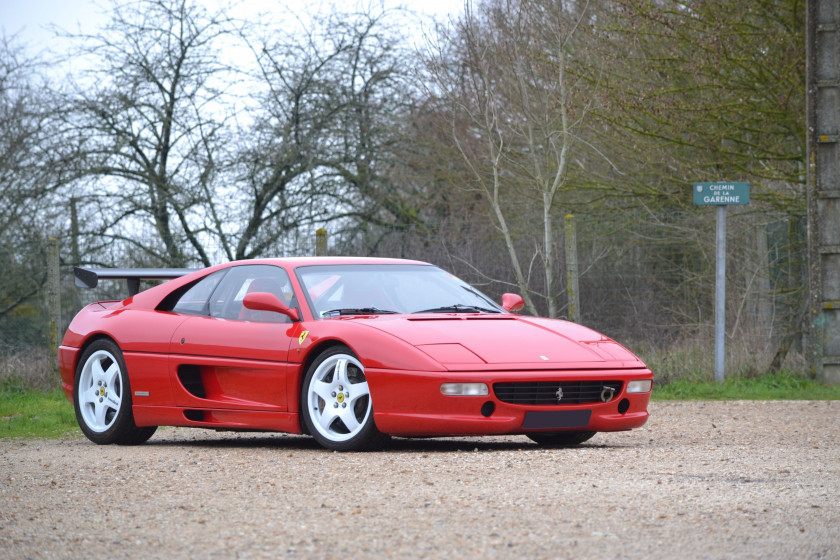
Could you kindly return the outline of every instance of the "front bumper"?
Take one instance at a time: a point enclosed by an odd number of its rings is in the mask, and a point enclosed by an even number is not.
[[[375,421],[378,429],[387,434],[398,436],[491,435],[567,431],[624,431],[642,426],[648,419],[647,408],[651,393],[626,393],[629,381],[652,379],[652,373],[648,369],[583,371],[450,372],[444,373],[413,372],[367,368],[365,372],[373,399]],[[593,402],[582,404],[563,404],[562,399],[556,404],[514,404],[502,401],[493,390],[494,384],[526,381],[563,382],[599,379],[620,380],[621,387],[608,402]],[[487,396],[448,396],[441,393],[440,386],[444,383],[480,383],[487,383],[490,390]]]

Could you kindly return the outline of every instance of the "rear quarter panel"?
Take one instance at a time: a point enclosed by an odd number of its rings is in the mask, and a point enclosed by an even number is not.
[[[70,324],[59,349],[59,365],[62,381],[62,390],[72,400],[75,372],[85,348],[94,340],[105,337],[112,339],[121,348],[132,385],[132,390],[149,391],[155,398],[147,404],[170,404],[172,400],[172,389],[168,371],[168,357],[171,334],[187,317],[171,313],[125,307],[119,302],[94,303],[81,310]]]

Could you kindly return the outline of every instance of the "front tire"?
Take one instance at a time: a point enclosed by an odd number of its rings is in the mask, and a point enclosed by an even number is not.
[[[101,339],[93,342],[84,352],[77,366],[74,387],[74,407],[77,421],[86,437],[97,444],[115,444],[131,445],[143,443],[154,434],[156,427],[148,427],[138,428],[134,423],[130,385],[122,353],[117,345],[111,340]]]
[[[592,438],[597,433],[593,431],[576,431],[574,432],[556,432],[552,433],[538,432],[527,434],[527,436],[541,446],[548,447],[565,447],[578,445]]]
[[[328,449],[340,451],[355,451],[380,447],[387,438],[375,427],[372,400],[362,364],[347,346],[336,346],[327,350],[316,359],[308,369],[301,388],[301,413],[304,426],[319,444]]]

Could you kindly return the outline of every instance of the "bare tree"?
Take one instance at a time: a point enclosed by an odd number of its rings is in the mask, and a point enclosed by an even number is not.
[[[262,254],[291,231],[331,222],[340,229],[370,224],[403,226],[421,223],[416,210],[397,179],[402,141],[400,117],[411,100],[405,51],[400,48],[388,11],[377,13],[335,13],[323,18],[314,18],[306,33],[300,33],[254,44],[253,49],[259,64],[259,72],[265,91],[239,158],[242,198],[247,202],[242,231],[234,250],[238,259]]]
[[[335,73],[345,46],[340,40],[332,45],[318,34],[327,31],[316,26],[305,35],[268,34],[272,39],[254,40],[244,37],[249,42],[257,63],[258,81],[263,92],[256,94],[260,102],[253,114],[253,123],[247,135],[240,141],[237,164],[240,179],[238,187],[243,203],[243,226],[235,244],[230,244],[231,258],[251,258],[276,248],[283,236],[296,229],[320,221],[323,207],[317,203],[319,186],[324,181],[318,167],[330,158],[332,131],[343,107],[343,101],[338,94]]]
[[[42,74],[42,64],[38,59],[28,57],[23,47],[12,38],[2,36],[0,40],[0,317],[15,310],[39,291],[45,280],[44,245],[47,235],[58,235],[61,228],[60,224],[45,228],[45,223],[51,223],[47,214],[54,205],[53,194],[62,182],[56,147],[58,143],[54,137],[52,102],[46,80]]]
[[[488,0],[477,5],[467,2],[464,15],[450,32],[443,34],[431,65],[436,87],[451,104],[451,136],[472,174],[472,187],[484,196],[494,222],[504,239],[517,284],[531,313],[538,313],[534,295],[545,300],[549,316],[556,317],[559,313],[556,273],[556,235],[554,227],[561,195],[566,190],[574,151],[590,148],[578,134],[595,100],[591,86],[581,89],[569,72],[571,61],[581,55],[574,40],[589,14],[586,4],[549,0],[538,2],[522,2],[511,0]],[[533,259],[522,258],[522,241],[516,238],[511,218],[519,219],[523,208],[535,204],[539,209],[537,220],[541,231]],[[540,261],[545,293],[534,292],[529,272],[536,258]]]
[[[206,238],[220,226],[214,219],[216,181],[220,172],[223,135],[227,116],[222,95],[225,85],[221,78],[225,70],[218,53],[219,41],[230,32],[224,14],[210,14],[193,0],[146,0],[142,2],[114,3],[109,24],[94,36],[75,37],[84,43],[81,55],[92,68],[75,81],[75,88],[68,102],[73,109],[67,113],[66,127],[84,152],[85,191],[88,198],[105,198],[112,208],[101,226],[101,234],[139,248],[150,260],[173,266],[185,266],[192,252],[204,265],[210,265]],[[151,224],[161,244],[145,243],[129,230],[143,229],[143,224]],[[134,221],[126,230],[126,220]]]

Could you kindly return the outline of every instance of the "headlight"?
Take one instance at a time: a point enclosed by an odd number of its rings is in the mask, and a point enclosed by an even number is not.
[[[484,383],[443,383],[440,389],[442,394],[450,396],[485,396],[489,394],[488,386]]]
[[[629,382],[627,386],[626,393],[643,393],[650,392],[652,387],[652,380],[635,380]]]

